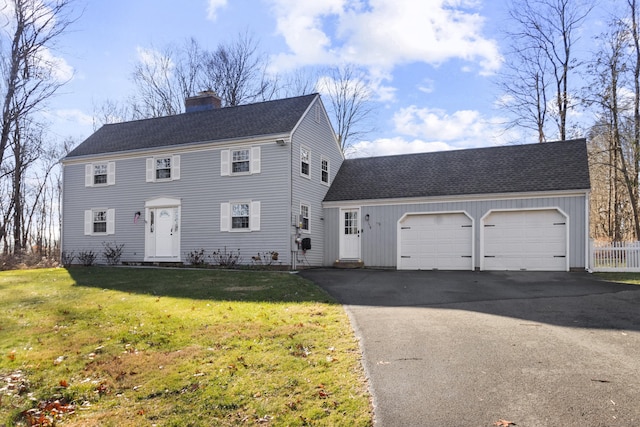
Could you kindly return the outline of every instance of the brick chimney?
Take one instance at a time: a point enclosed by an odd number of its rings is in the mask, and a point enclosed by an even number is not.
[[[203,91],[199,93],[195,96],[185,99],[185,109],[186,113],[201,111],[205,111],[214,109],[221,108],[221,98],[217,96],[215,92],[209,90],[207,91]]]

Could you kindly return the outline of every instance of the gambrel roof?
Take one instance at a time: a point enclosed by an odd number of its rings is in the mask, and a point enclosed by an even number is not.
[[[522,145],[516,145],[427,153],[352,159],[345,160],[323,201],[339,201],[468,195],[576,190],[589,190],[590,184],[585,138],[576,140]]]
[[[166,147],[184,144],[194,144],[270,135],[279,135],[292,131],[312,103],[318,96],[317,93],[303,96],[230,107],[181,114],[170,116],[104,125],[67,155],[67,158]]]

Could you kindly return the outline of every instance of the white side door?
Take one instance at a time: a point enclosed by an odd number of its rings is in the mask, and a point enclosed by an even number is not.
[[[340,259],[351,260],[360,259],[361,255],[360,242],[360,236],[361,232],[360,227],[360,209],[358,208],[340,209]]]

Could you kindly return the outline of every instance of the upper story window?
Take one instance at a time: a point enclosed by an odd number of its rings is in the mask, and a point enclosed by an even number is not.
[[[250,171],[250,149],[243,149],[239,150],[232,150],[232,173],[245,173]]]
[[[177,180],[180,179],[180,155],[172,155],[172,156],[149,158],[146,159],[146,182],[165,181]]]
[[[159,158],[155,159],[155,174],[156,180],[171,179],[171,156],[166,158]]]
[[[102,162],[100,163],[93,163],[85,165],[85,187],[115,185],[115,162]]]
[[[308,178],[310,177],[310,153],[309,149],[303,146],[302,146],[300,150],[300,163],[301,165],[300,174]]]
[[[246,175],[257,174],[261,172],[261,148],[258,146],[254,147],[247,147],[232,149],[221,150],[221,176],[240,175]]]
[[[329,166],[329,159],[323,156],[321,159],[321,182],[328,185],[329,183],[329,175],[330,171]]]
[[[107,164],[101,163],[103,164],[95,164],[94,167],[94,184],[106,184],[107,182]]]

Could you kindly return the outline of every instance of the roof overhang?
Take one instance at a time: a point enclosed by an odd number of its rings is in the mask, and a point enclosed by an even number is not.
[[[279,139],[289,140],[291,137],[291,132],[277,134],[265,135],[210,141],[204,141],[185,144],[179,144],[159,147],[103,153],[80,156],[66,157],[61,160],[64,165],[79,164],[98,159],[102,161],[115,160],[166,154],[194,152],[211,150],[212,148],[221,149],[246,144],[257,145],[262,144],[273,143]]]
[[[482,194],[422,197],[400,198],[375,199],[328,201],[322,203],[323,208],[371,206],[397,205],[452,202],[468,202],[492,200],[527,199],[538,198],[561,197],[588,197],[591,189],[577,189],[573,190],[565,190],[532,192],[510,193],[494,193]]]

